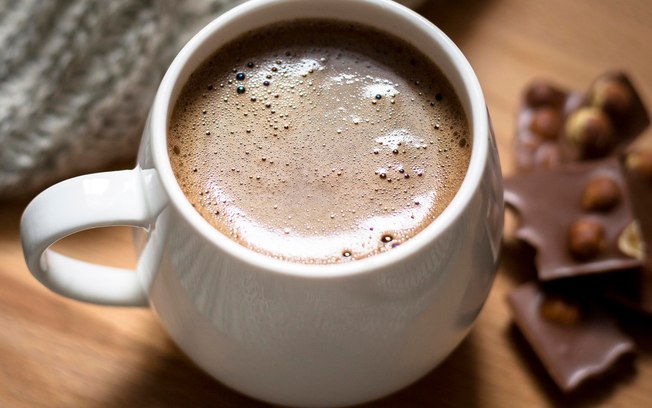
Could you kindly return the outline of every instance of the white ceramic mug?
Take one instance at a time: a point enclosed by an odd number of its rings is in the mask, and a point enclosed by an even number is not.
[[[502,185],[499,163],[484,99],[476,76],[457,46],[429,21],[401,5],[385,0],[253,0],[227,12],[199,32],[174,59],[161,84],[143,134],[136,169],[87,175],[64,181],[44,191],[27,206],[21,224],[23,247],[29,269],[40,282],[57,293],[83,301],[111,305],[151,305],[170,336],[195,363],[228,386],[256,398],[281,404],[309,406],[337,406],[358,403],[383,396],[414,382],[442,361],[465,336],[488,294],[496,269],[503,222]],[[216,231],[187,201],[173,175],[166,147],[166,133],[174,102],[190,73],[222,44],[247,31],[267,24],[304,17],[328,18],[368,24],[407,40],[434,60],[451,82],[466,112],[472,132],[472,152],[469,169],[456,196],[433,223],[398,248],[368,258],[342,264],[314,265],[285,262],[251,251]],[[135,271],[116,269],[67,258],[47,248],[59,239],[82,229],[111,225],[128,225],[142,227],[135,236],[140,257]]]

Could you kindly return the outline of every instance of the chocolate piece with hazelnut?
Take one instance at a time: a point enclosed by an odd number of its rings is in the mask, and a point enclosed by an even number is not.
[[[612,121],[620,139],[624,141],[630,140],[641,133],[650,123],[649,115],[646,108],[631,81],[624,73],[616,72],[609,72],[602,75],[594,81],[589,90],[588,95],[589,104],[604,111]]]
[[[587,92],[569,91],[544,81],[536,81],[526,88],[517,118],[517,127],[514,148],[517,170],[528,171],[538,168],[549,168],[568,162],[600,159],[608,156],[621,154],[628,144],[649,125],[650,119],[645,106],[628,77],[622,73],[606,73],[595,80]]]
[[[507,297],[507,302],[516,325],[542,363],[546,371],[562,391],[569,392],[591,377],[597,376],[613,369],[616,363],[623,355],[634,353],[636,349],[634,342],[618,326],[613,316],[594,301],[586,300],[581,305],[562,297],[548,292],[540,285],[534,282],[529,282],[510,292]]]
[[[504,179],[506,206],[515,211],[519,222],[513,236],[532,246],[536,250],[535,263],[539,280],[548,281],[576,276],[614,272],[623,272],[642,266],[641,260],[621,251],[618,246],[618,240],[622,232],[633,220],[630,199],[618,158],[612,157],[604,160],[575,163],[567,163],[551,169],[540,169]]]

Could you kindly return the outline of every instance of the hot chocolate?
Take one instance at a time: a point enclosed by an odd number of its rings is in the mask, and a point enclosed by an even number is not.
[[[172,167],[181,188],[196,210],[221,233],[252,250],[287,261],[306,263],[337,263],[368,257],[400,245],[428,226],[444,210],[458,190],[469,166],[472,139],[464,110],[450,83],[433,62],[410,44],[371,27],[328,20],[296,20],[249,32],[226,44],[199,66],[188,80],[178,98],[168,128],[168,149]]]

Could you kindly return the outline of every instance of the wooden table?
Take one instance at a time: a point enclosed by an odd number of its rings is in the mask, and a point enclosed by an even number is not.
[[[100,307],[68,300],[50,293],[32,278],[23,261],[18,232],[19,218],[25,203],[6,203],[0,205],[0,407],[244,407],[261,405],[216,383],[189,362],[169,340],[149,310]],[[646,101],[652,106],[652,3],[647,0],[524,1],[520,0],[452,1],[434,0],[421,11],[450,35],[468,57],[482,83],[494,123],[505,175],[512,173],[511,148],[518,97],[525,84],[537,77],[551,78],[563,86],[585,89],[595,76],[608,69],[624,67],[631,75]],[[524,278],[504,262],[485,307],[468,339],[439,367],[413,386],[370,407],[430,406],[447,407],[577,406],[652,407],[652,319],[630,318],[625,325],[641,348],[634,368],[597,382],[569,397],[561,395],[512,325],[504,300],[506,293]],[[128,268],[134,264],[129,228],[111,228],[78,234],[57,245],[61,251],[89,260]]]

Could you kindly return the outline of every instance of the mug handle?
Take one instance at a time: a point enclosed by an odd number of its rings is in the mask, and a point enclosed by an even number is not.
[[[147,294],[136,271],[105,266],[81,261],[64,256],[48,248],[57,241],[67,236],[89,228],[122,225],[149,228],[150,214],[144,196],[140,168],[130,170],[106,172],[81,176],[63,181],[45,190],[32,200],[23,213],[20,224],[22,245],[27,266],[35,278],[51,290],[66,297],[97,304],[123,306],[148,306]]]

